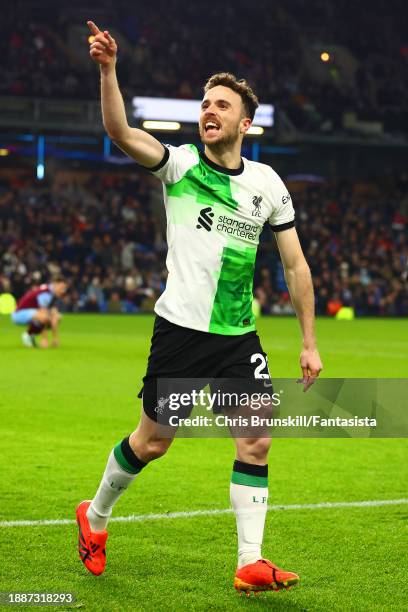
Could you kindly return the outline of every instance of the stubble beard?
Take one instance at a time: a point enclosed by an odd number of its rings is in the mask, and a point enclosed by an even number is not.
[[[239,138],[238,134],[231,132],[226,134],[221,138],[213,142],[206,142],[205,137],[205,132],[203,135],[199,129],[199,134],[201,141],[208,149],[216,154],[221,154],[235,146]]]

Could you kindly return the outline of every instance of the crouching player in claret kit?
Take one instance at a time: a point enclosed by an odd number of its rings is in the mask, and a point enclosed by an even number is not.
[[[61,316],[56,306],[56,300],[64,295],[67,290],[67,282],[63,277],[58,277],[49,284],[43,284],[28,291],[24,294],[18,302],[16,310],[12,313],[11,318],[14,324],[28,327],[22,334],[22,339],[23,345],[29,348],[38,347],[37,338],[39,335],[39,346],[42,348],[48,348],[49,344],[48,337],[48,332],[50,329],[52,336],[51,346],[55,347],[59,346],[59,341],[58,328],[61,320]]]
[[[285,185],[271,167],[241,157],[242,141],[253,120],[258,101],[248,84],[228,73],[214,74],[205,85],[199,120],[199,131],[204,151],[191,144],[178,147],[166,146],[145,131],[129,127],[115,69],[117,46],[108,31],[101,32],[93,22],[87,22],[94,37],[90,46],[90,55],[100,68],[103,121],[108,134],[121,149],[163,182],[167,220],[167,238],[169,245],[167,264],[169,273],[166,288],[155,306],[156,317],[143,389],[143,410],[137,429],[117,444],[111,452],[101,482],[93,500],[80,502],[76,513],[79,530],[79,556],[88,570],[97,576],[105,570],[107,526],[114,504],[134,480],[138,480],[149,462],[165,454],[173,440],[161,436],[158,427],[158,381],[165,378],[183,379],[204,378],[251,380],[262,367],[264,377],[269,377],[266,358],[256,331],[252,309],[252,291],[255,260],[260,233],[265,224],[269,224],[275,234],[293,303],[300,323],[303,339],[300,362],[305,390],[313,383],[322,368],[314,333],[314,297],[310,271],[302,252],[295,227],[293,206]],[[299,582],[298,574],[280,568],[263,556],[261,551],[268,498],[268,457],[270,438],[238,438],[230,486],[230,498],[236,518],[238,539],[238,565],[234,580],[235,589],[248,593],[289,588]]]

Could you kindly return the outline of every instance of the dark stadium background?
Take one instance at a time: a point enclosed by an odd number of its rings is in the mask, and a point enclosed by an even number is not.
[[[227,70],[250,81],[262,102],[275,105],[275,125],[261,136],[247,137],[244,155],[272,165],[288,184],[296,208],[297,226],[315,283],[317,314],[334,316],[341,306],[353,306],[357,315],[407,316],[408,308],[406,288],[408,188],[408,46],[405,2],[398,0],[358,3],[292,0],[273,2],[263,0],[214,3],[175,0],[78,2],[3,1],[0,28],[1,77],[0,82],[0,292],[12,292],[18,299],[26,289],[60,271],[70,279],[71,290],[60,306],[66,312],[150,312],[165,283],[165,224],[159,183],[124,157],[105,136],[100,114],[98,69],[89,58],[87,18],[112,31],[119,43],[118,75],[132,122],[130,102],[134,95],[199,99],[204,80],[214,71]],[[254,291],[264,313],[287,314],[292,311],[272,233],[264,230],[259,251]],[[183,124],[180,133],[158,133],[164,143],[198,142],[195,128]],[[331,57],[326,63],[320,57],[325,51]]]
[[[408,610],[406,538],[408,464],[406,438],[407,357],[408,79],[408,0],[221,0],[215,3],[198,0],[2,0],[0,18],[0,429],[3,472],[0,481],[0,609],[6,592],[74,593],[75,603],[59,608],[89,611],[152,612],[259,610],[368,611]],[[376,429],[317,434],[313,431],[271,441],[269,507],[262,553],[279,566],[300,573],[301,585],[287,592],[261,594],[257,599],[237,596],[232,585],[236,564],[236,532],[228,497],[234,451],[231,439],[179,438],[164,458],[149,465],[116,506],[109,530],[108,565],[104,576],[89,575],[78,558],[75,507],[95,493],[110,449],[136,427],[143,404],[138,395],[146,369],[154,318],[152,308],[165,283],[165,220],[160,183],[121,153],[104,134],[100,110],[98,69],[89,58],[87,19],[111,31],[119,43],[118,74],[132,126],[132,97],[146,96],[200,99],[203,83],[212,72],[228,70],[250,81],[262,103],[275,105],[275,124],[260,136],[247,136],[243,155],[270,164],[287,183],[295,205],[298,232],[313,275],[316,297],[318,346],[325,369],[306,397],[326,398],[325,385],[333,383],[337,403],[344,381],[362,385],[348,407],[358,415],[369,396],[375,414],[383,414],[388,440]],[[264,314],[256,323],[274,383],[281,379],[305,397],[299,384],[301,337],[291,306],[272,232],[267,228],[262,235],[253,290]],[[70,280],[70,290],[59,306],[63,312],[60,348],[33,351],[20,344],[21,331],[2,310],[4,293],[16,296],[61,272]],[[182,124],[180,131],[156,134],[168,144],[198,143],[196,126]],[[357,316],[353,321],[337,321],[340,312],[350,314],[351,307]],[[349,414],[334,404],[333,414]]]

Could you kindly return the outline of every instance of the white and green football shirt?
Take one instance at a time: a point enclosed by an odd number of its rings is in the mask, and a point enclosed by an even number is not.
[[[269,223],[274,231],[281,231],[294,226],[294,212],[290,196],[282,180],[269,166],[242,158],[240,168],[232,170],[221,167],[211,161],[192,144],[178,147],[166,146],[162,162],[150,171],[163,182],[167,222],[168,253],[167,258],[168,277],[166,288],[155,305],[156,314],[175,324],[195,330],[228,335],[240,335],[256,329],[252,309],[254,268],[260,233],[265,223]]]

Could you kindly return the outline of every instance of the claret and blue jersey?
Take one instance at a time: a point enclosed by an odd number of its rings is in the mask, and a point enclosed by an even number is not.
[[[27,325],[32,319],[37,310],[41,308],[50,308],[53,304],[55,300],[55,296],[50,285],[46,284],[39,285],[40,286],[30,290],[24,294],[17,304],[17,307],[15,311],[11,316],[14,323],[18,325]]]

